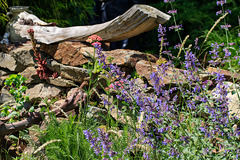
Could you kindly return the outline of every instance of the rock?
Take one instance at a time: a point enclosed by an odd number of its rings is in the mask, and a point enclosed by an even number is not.
[[[106,124],[106,120],[105,120],[104,116],[107,116],[108,113],[107,112],[105,109],[97,108],[99,107],[89,106],[88,113],[87,111],[87,116],[90,120],[92,118],[98,122],[104,124]]]
[[[3,81],[4,80],[0,79],[0,88],[4,85]]]
[[[36,85],[33,85],[29,87],[30,88],[26,90],[26,95],[29,95],[29,98],[31,102],[33,102],[40,99],[45,98],[53,98],[59,95],[63,92],[63,89],[62,88],[47,84],[40,84]]]
[[[9,52],[9,53],[17,62],[18,63],[25,67],[26,68],[30,66],[35,66],[34,57],[34,53],[32,49],[32,45],[29,43],[25,43],[24,45],[17,48]]]
[[[238,96],[239,94],[240,96],[240,87],[237,83],[235,86],[232,82],[225,82],[226,85],[227,83],[228,87],[229,85],[227,97],[229,98],[228,104],[229,103],[228,107],[229,107],[230,114],[235,114],[236,117],[237,115],[240,119],[240,100]]]
[[[73,66],[80,66],[88,62],[93,55],[94,57],[94,48],[90,46],[80,42],[73,42],[65,41],[67,42],[62,42],[55,44],[48,45],[46,44],[42,44],[40,48],[43,52],[47,53],[53,57],[54,59],[63,64]],[[118,50],[108,51],[102,51],[106,56],[107,59],[111,57],[113,57],[113,58],[112,62],[115,63],[120,66],[129,66],[134,67],[137,62],[141,60],[148,60],[147,55],[148,55],[151,62],[155,62],[158,60],[155,56],[137,51],[133,50],[121,49],[116,49]],[[97,56],[96,54],[95,57]]]
[[[10,51],[16,46],[13,44],[4,44],[0,43],[0,51],[4,52],[5,53],[9,53],[9,51]]]
[[[152,65],[152,71],[156,71],[157,69],[156,65],[155,63],[151,63],[151,65],[150,65],[148,61],[142,60],[143,61],[139,61],[136,65],[135,68],[138,75],[141,75],[139,76],[146,78],[149,82],[150,80],[151,71],[151,67]]]
[[[106,55],[106,59],[113,57],[112,63],[117,64],[119,66],[128,66],[135,67],[136,63],[141,60],[148,60],[147,56],[149,56],[149,59],[150,61],[155,63],[157,60],[158,59],[154,56],[150,54],[144,53],[138,51],[126,49],[115,49],[117,50],[108,51],[104,51],[102,52]],[[108,64],[108,61],[107,62]]]
[[[230,114],[230,118],[234,113],[234,115],[239,117],[240,119],[240,100],[238,96],[239,94],[240,96],[240,85],[232,83],[233,82],[224,81],[224,85],[225,84],[229,86],[229,88],[227,88],[228,107]],[[216,93],[215,93],[217,88],[215,88],[209,92],[211,93],[209,94],[212,94],[213,98],[214,102],[215,101],[220,98],[220,95]],[[210,104],[213,108],[214,104],[214,103],[210,103]]]
[[[230,81],[233,82],[233,78],[235,82],[239,82],[240,80],[240,74],[236,73],[232,73],[232,72],[227,70],[215,68],[213,67],[209,67],[208,69],[207,67],[206,74],[203,74],[202,77],[202,81],[207,81],[205,80],[211,79],[211,78],[213,74],[213,72],[218,72],[216,73],[220,72],[220,74],[223,74],[226,79],[226,81]]]
[[[51,70],[58,73],[58,75],[59,75],[63,78],[69,79],[75,81],[75,82],[79,82],[82,83],[87,76],[88,78],[88,70],[83,68],[75,67],[71,66],[67,66],[57,62],[58,61],[52,60],[47,60],[47,67]]]
[[[75,82],[70,80],[64,79],[60,77],[55,78],[49,77],[50,78],[46,80],[46,82],[55,86],[64,87],[69,87],[76,86],[76,84],[74,83]]]
[[[37,72],[35,67],[29,67],[27,68],[22,72],[20,74],[28,79],[26,82],[27,83],[33,84],[45,82],[46,81],[41,79],[40,79],[38,75],[35,73]],[[75,85],[73,81],[65,79],[64,79],[60,77],[55,78],[49,77],[50,78],[46,80],[47,83],[57,86],[62,87],[70,87]]]
[[[9,90],[7,90],[4,88],[3,88],[0,93],[0,104],[2,104],[8,102],[15,102],[15,100],[8,91]]]
[[[26,67],[18,63],[17,62],[11,55],[6,53],[0,52],[0,67],[5,68],[11,71],[18,72],[19,72],[23,71]]]
[[[22,72],[20,74],[28,79],[26,82],[27,83],[34,84],[44,82],[44,81],[40,79],[38,75],[35,73],[37,72],[35,67],[29,67],[27,68]]]
[[[83,52],[85,52],[84,48],[88,48],[89,47],[85,44],[80,42],[76,42],[66,41],[65,42],[61,42],[56,44],[46,45],[48,44],[43,44],[40,46],[40,50],[51,55],[54,59],[63,64],[73,66],[79,66],[84,64],[88,62],[87,58],[83,55]],[[92,46],[91,48],[91,52],[94,52],[94,50]],[[88,50],[89,52],[89,49]]]
[[[137,73],[142,77],[146,78],[149,83],[152,84],[154,83],[150,80],[151,71],[151,67],[153,72],[157,70],[157,66],[156,63],[151,63],[151,65],[150,65],[148,61],[142,60],[138,62],[137,63],[135,67]],[[173,68],[169,68],[166,72],[167,74],[163,79],[162,83],[165,84],[175,84],[179,82],[184,82],[184,77],[181,73],[181,70],[176,68],[172,69]],[[175,77],[176,76],[181,79],[176,80]]]
[[[9,54],[1,52],[0,53],[0,67],[9,69],[11,71],[17,72],[21,72],[25,69],[30,66],[34,66],[35,65],[34,61],[34,57],[31,44],[27,43],[22,46],[20,46],[17,48],[10,51]]]
[[[0,68],[0,77],[5,76],[7,76],[11,74],[13,74],[15,73],[8,70],[9,69]]]

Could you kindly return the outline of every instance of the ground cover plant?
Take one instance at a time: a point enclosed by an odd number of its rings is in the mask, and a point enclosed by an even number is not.
[[[40,140],[43,144],[42,153],[50,159],[238,159],[240,155],[240,147],[239,138],[240,130],[238,115],[230,113],[228,93],[237,94],[239,100],[239,79],[231,76],[232,86],[229,86],[226,82],[226,78],[220,71],[220,66],[227,66],[233,75],[235,71],[233,67],[232,62],[239,64],[239,39],[240,35],[239,31],[235,33],[235,37],[229,41],[229,28],[232,26],[224,19],[232,12],[224,8],[226,1],[215,1],[220,10],[216,13],[220,16],[209,30],[200,45],[196,37],[195,43],[190,46],[185,46],[188,36],[182,38],[180,33],[182,26],[175,21],[173,26],[166,28],[159,24],[158,33],[159,41],[160,45],[158,65],[153,69],[150,77],[151,83],[144,86],[139,86],[136,79],[122,72],[118,66],[111,63],[107,63],[105,56],[101,51],[101,38],[96,35],[91,36],[87,41],[93,45],[95,49],[92,65],[88,65],[90,78],[88,87],[83,88],[87,96],[84,105],[79,107],[79,115],[76,117],[68,117],[69,121],[58,122],[54,116],[51,117],[46,130],[38,132],[41,132]],[[105,76],[108,86],[107,88],[102,86],[102,91],[105,96],[101,96],[101,102],[93,104],[101,108],[107,108],[107,115],[99,115],[106,120],[106,124],[103,125],[99,122],[86,116],[86,114],[91,107],[92,94],[100,94],[96,90],[97,83],[95,75],[98,72]],[[225,33],[225,37],[216,42],[211,43],[211,50],[207,52],[205,61],[199,61],[197,55],[204,50],[211,34],[217,25],[221,27]],[[167,35],[167,30],[174,30],[180,40],[180,44],[176,46],[177,54],[173,54],[168,48]],[[175,0],[164,0],[165,3],[170,4],[171,8],[169,12],[175,20],[177,11],[174,7]],[[216,67],[216,71],[210,74],[206,74],[206,68],[211,67]],[[110,113],[115,109],[120,112],[115,120]],[[37,151],[34,155],[23,159],[31,159],[41,157]],[[175,68],[175,61],[181,62],[182,70]],[[170,83],[165,83],[165,79],[170,77]],[[174,74],[169,74],[170,69]],[[167,60],[163,59],[163,56],[167,58]],[[153,89],[149,91],[151,85]],[[230,91],[230,87],[235,88]]]

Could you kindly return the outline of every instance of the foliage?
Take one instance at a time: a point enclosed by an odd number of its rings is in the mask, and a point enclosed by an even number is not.
[[[1,0],[0,3],[0,35],[1,35],[5,32],[4,28],[6,27],[8,20],[6,16],[7,11],[8,7],[6,0]]]
[[[173,9],[177,9],[178,14],[176,15],[176,19],[171,18],[164,26],[169,27],[175,25],[175,19],[178,24],[183,24],[183,29],[180,33],[182,38],[187,37],[185,36],[190,35],[189,39],[186,43],[186,47],[193,43],[194,43],[195,38],[199,38],[199,42],[204,41],[199,37],[204,37],[210,29],[218,17],[216,13],[220,8],[216,5],[216,1],[205,0],[201,1],[182,0],[178,0],[174,2]],[[227,22],[233,26],[238,26],[239,6],[240,0],[228,0],[226,5],[226,9],[231,9],[231,14],[227,16]],[[144,37],[143,43],[149,44],[149,48],[145,51],[151,53],[156,53],[159,47],[158,45],[150,46],[157,43],[157,30],[153,30]],[[172,54],[176,56],[178,52],[173,50],[175,45],[179,44],[179,40],[180,39],[176,38],[176,33],[173,31],[167,31],[169,44],[169,49],[173,51]],[[168,12],[172,5],[159,2],[155,2],[150,5],[166,13]],[[219,39],[212,39],[216,42]],[[203,59],[204,54],[200,54],[202,55],[201,59]],[[203,49],[207,49],[210,46],[205,46],[207,47]],[[219,36],[223,36],[221,33]],[[234,35],[234,33],[231,34]]]
[[[55,22],[61,27],[80,25],[86,24],[88,21],[88,17],[92,15],[93,13],[94,1],[92,0],[83,0],[79,1],[75,0],[57,0],[59,1],[53,0],[49,0],[51,1],[45,0],[34,1],[20,0],[7,0],[7,2],[9,6],[18,5],[23,5],[30,6],[30,10],[32,10],[34,14],[40,18],[40,19],[45,20],[48,22]]]
[[[9,87],[9,92],[14,98],[16,103],[15,106],[12,107],[8,105],[4,106],[1,112],[1,116],[4,117],[11,117],[18,116],[20,115],[20,111],[24,108],[24,103],[29,101],[29,96],[24,95],[25,91],[26,93],[27,86],[25,86],[25,81],[28,80],[24,77],[18,74],[11,74],[5,81],[5,85]],[[30,108],[29,112],[30,111],[33,111],[34,108]]]
[[[226,1],[217,1],[217,6],[222,6],[223,14],[216,25],[222,20],[221,30],[217,32],[211,30],[207,32],[202,41],[198,42],[198,38],[194,39],[194,43],[190,47],[187,43],[188,37],[183,39],[181,33],[184,27],[179,24],[176,17],[177,11],[173,8],[175,0],[164,0],[166,6],[171,7],[170,13],[174,19],[173,25],[167,28],[159,24],[158,33],[160,44],[159,59],[156,71],[151,72],[150,79],[153,92],[149,91],[147,85],[140,87],[135,79],[138,75],[125,75],[117,65],[111,63],[107,65],[105,56],[102,52],[101,45],[98,41],[93,44],[95,49],[96,59],[94,54],[92,65],[87,66],[89,70],[89,86],[83,90],[87,93],[87,99],[83,106],[79,105],[79,110],[80,114],[78,118],[69,116],[69,121],[59,122],[51,115],[46,131],[42,131],[40,141],[45,144],[45,154],[50,159],[158,159],[239,159],[240,153],[240,147],[239,138],[240,134],[239,119],[238,115],[231,113],[228,94],[235,94],[240,101],[239,90],[239,80],[232,76],[233,86],[234,90],[225,82],[226,78],[219,70],[221,66],[227,66],[233,76],[235,70],[231,62],[233,55],[239,64],[239,34],[238,27],[236,30],[237,36],[230,36],[228,20],[224,18],[225,12]],[[102,89],[106,96],[101,99],[103,104],[95,104],[104,106],[109,114],[101,116],[106,120],[106,124],[103,128],[99,122],[88,118],[86,114],[89,108],[90,101],[94,93],[99,94],[96,90],[98,83],[98,76],[95,71],[100,65],[102,69],[98,71],[105,75],[109,87],[105,88],[101,85]],[[197,55],[203,51],[210,55],[206,61],[209,66],[216,67],[216,71],[203,80],[202,75],[207,72]],[[177,35],[181,43],[175,47],[168,47],[167,41],[169,29]],[[111,116],[111,112],[115,108],[118,112],[115,122]],[[179,71],[173,61],[176,61],[184,69]],[[166,78],[171,79],[169,84],[164,83]],[[59,140],[59,142],[49,143],[53,140]],[[174,74],[168,74],[169,68]],[[162,59],[162,56],[166,56],[168,60]],[[189,8],[194,6],[187,4]],[[181,2],[185,5],[184,1],[178,0]],[[225,37],[220,36],[223,33]]]
[[[61,141],[59,142],[55,142],[50,144],[45,147],[46,156],[50,159],[81,159],[91,159],[93,158],[91,152],[91,150],[89,150],[89,145],[84,137],[83,132],[83,127],[80,123],[76,123],[75,121],[75,117],[70,116],[70,118],[68,121],[64,121],[60,122],[54,116],[50,116],[50,122],[52,123],[48,123],[48,126],[46,130],[41,132],[40,141],[43,143],[47,143],[47,142],[55,139],[59,139]]]
[[[0,3],[0,36],[4,33],[7,22],[6,15],[9,6],[29,6],[31,11],[33,11],[33,14],[40,18],[42,20],[48,22],[56,22],[59,27],[76,26],[84,25],[88,24],[88,20],[94,13],[93,9],[95,4],[94,0],[40,0],[34,1],[22,0],[1,0]]]

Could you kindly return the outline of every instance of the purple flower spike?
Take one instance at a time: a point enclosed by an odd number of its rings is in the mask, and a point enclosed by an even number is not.
[[[216,13],[217,16],[221,14],[222,14],[222,10],[218,11]]]
[[[164,0],[164,3],[175,2],[175,0]]]
[[[169,31],[174,29],[177,30],[181,28],[182,28],[182,23],[181,25],[177,25],[171,26],[169,27]]]
[[[175,9],[173,10],[169,10],[168,13],[171,14],[177,14],[177,10]]]
[[[226,29],[227,31],[229,27],[230,29],[231,25],[229,24],[225,24],[227,25],[221,25],[221,29]]]
[[[231,53],[227,48],[222,50],[226,53],[225,54],[224,58],[229,58],[227,57],[231,56]]]
[[[227,13],[231,14],[231,10],[228,9],[224,12]]]
[[[112,144],[113,144],[110,140],[107,133],[102,129],[98,128],[98,137],[96,138],[92,136],[95,134],[90,132],[92,131],[88,130],[83,131],[84,134],[86,138],[90,144],[91,148],[93,148],[95,154],[97,155],[101,153],[102,153],[101,157],[102,156],[106,159],[105,155],[106,156],[113,157],[118,153],[112,150],[111,149]]]
[[[217,1],[217,5],[219,5],[223,6],[224,3],[225,5],[226,1],[227,0],[220,0],[222,1]]]

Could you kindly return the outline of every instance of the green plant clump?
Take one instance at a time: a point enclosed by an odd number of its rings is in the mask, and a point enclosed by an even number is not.
[[[8,77],[10,78],[6,78],[5,82],[5,86],[9,87],[9,93],[14,97],[15,101],[14,105],[4,105],[1,109],[1,116],[4,117],[11,117],[18,116],[20,115],[20,111],[24,108],[24,103],[29,101],[29,96],[23,94],[26,92],[27,86],[25,86],[25,81],[28,79],[18,74],[13,74]],[[31,107],[29,110],[31,113],[34,109],[34,107]],[[11,120],[10,121],[11,123]]]

